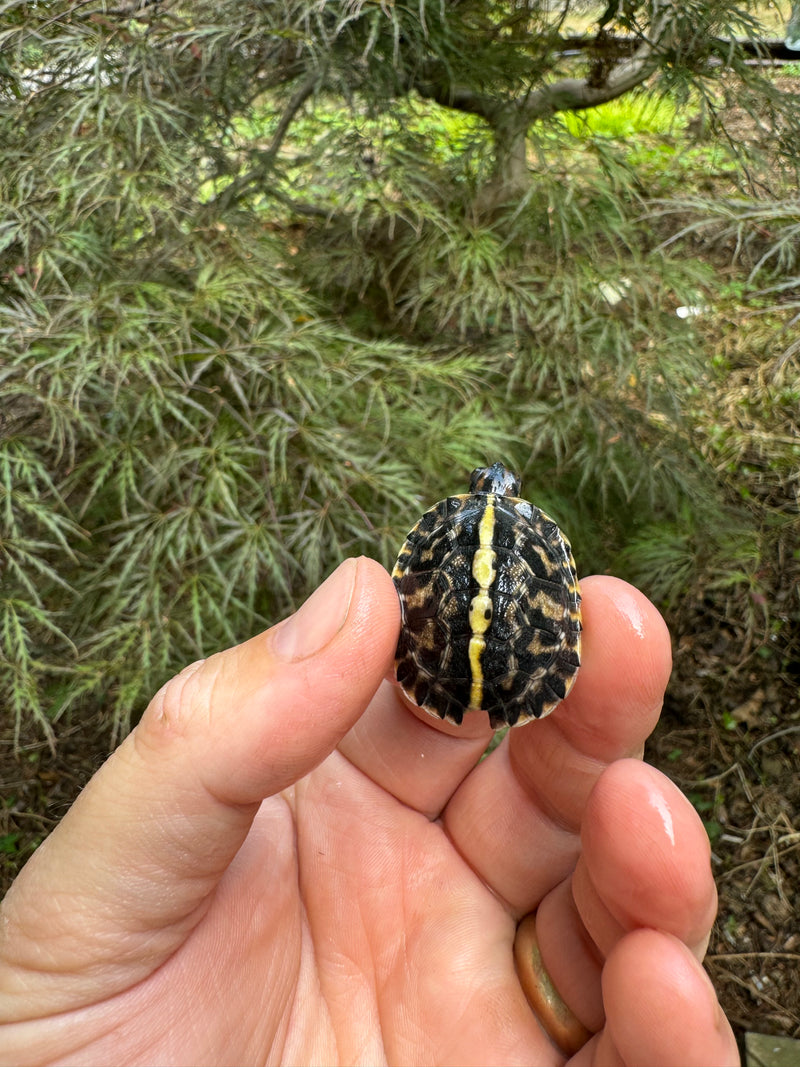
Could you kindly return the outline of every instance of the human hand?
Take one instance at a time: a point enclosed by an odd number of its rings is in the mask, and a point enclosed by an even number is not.
[[[717,904],[704,831],[690,804],[665,778],[636,759],[657,718],[670,660],[668,635],[655,609],[632,588],[610,577],[583,580],[583,666],[569,698],[546,720],[512,730],[494,753],[478,764],[491,732],[483,713],[471,714],[461,729],[442,725],[408,705],[388,680],[399,624],[398,600],[387,573],[365,558],[344,563],[289,622],[185,670],[158,693],[137,727],[90,782],[64,820],[23,869],[3,903],[0,939],[0,1061],[19,1063],[563,1063],[565,1058],[545,1035],[519,984],[512,951],[518,921],[537,907],[536,929],[545,965],[566,1001],[592,1034],[572,1064],[737,1064],[736,1044],[700,964]]]

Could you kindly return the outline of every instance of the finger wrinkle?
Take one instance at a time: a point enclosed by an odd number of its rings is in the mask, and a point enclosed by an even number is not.
[[[457,838],[452,834],[444,821],[439,822],[445,836],[456,854],[472,873],[498,902],[508,914],[517,919],[524,913],[514,902],[504,896],[499,889],[488,881],[483,871],[473,863],[468,853],[461,847]]]
[[[340,744],[337,751],[349,768],[361,777],[390,795],[404,807],[411,811],[425,816],[431,822],[435,822],[438,817],[438,813],[429,813],[416,807],[408,802],[387,784],[383,771],[389,769],[382,753],[379,749],[371,745],[365,746],[361,752],[357,753]],[[375,765],[372,772],[360,763],[356,757],[360,754],[364,754],[364,763],[369,764],[370,760],[374,760]]]
[[[210,709],[215,689],[220,681],[219,672],[214,661],[217,657],[198,660],[182,669],[178,674],[166,682],[157,693],[144,713],[140,722],[132,733],[137,743],[144,740],[149,746],[158,747],[157,737],[182,737],[197,727],[197,715],[203,711],[210,720]],[[205,671],[211,671],[211,693],[205,692]]]
[[[608,765],[605,761],[593,757],[575,746],[557,721],[549,718],[536,726],[536,736],[528,745],[527,738],[508,737],[509,757],[512,772],[524,792],[541,812],[556,829],[575,834],[579,833],[586,802],[597,780]]]

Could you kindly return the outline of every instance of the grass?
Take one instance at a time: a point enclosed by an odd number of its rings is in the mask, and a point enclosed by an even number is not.
[[[685,106],[681,106],[670,96],[643,91],[613,100],[594,108],[582,111],[560,113],[556,118],[574,137],[585,138],[605,137],[625,141],[645,135],[665,137],[673,137],[683,133],[692,114]]]

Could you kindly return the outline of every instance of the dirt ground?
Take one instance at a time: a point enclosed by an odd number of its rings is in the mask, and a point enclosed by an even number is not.
[[[798,692],[799,655],[776,656],[772,673],[756,659],[731,669],[736,661],[736,631],[709,617],[705,630],[699,615],[693,632],[675,640],[675,668],[660,724],[648,743],[646,758],[672,778],[690,798],[704,820],[711,841],[712,863],[719,894],[719,911],[705,963],[727,1015],[740,1037],[745,1030],[800,1038],[800,912],[797,894],[800,883],[800,699]]]

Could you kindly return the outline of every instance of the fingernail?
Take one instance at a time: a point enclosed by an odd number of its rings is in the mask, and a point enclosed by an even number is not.
[[[279,658],[288,661],[302,660],[323,649],[341,630],[347,618],[354,588],[357,565],[357,559],[348,559],[343,562],[305,602],[296,613],[278,625],[272,636],[271,645],[274,652]]]

